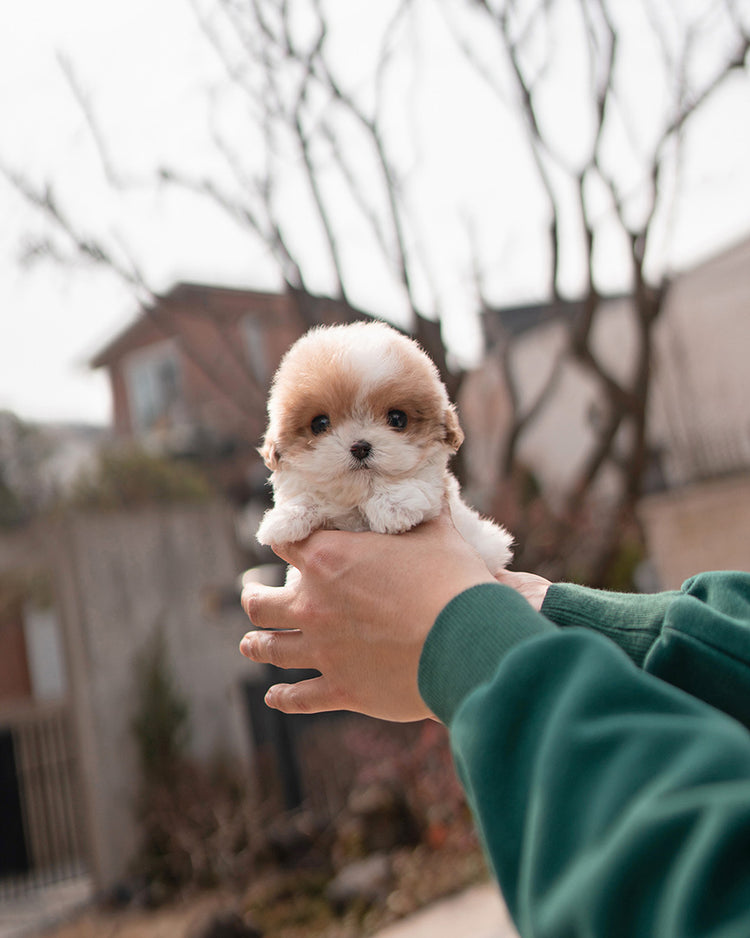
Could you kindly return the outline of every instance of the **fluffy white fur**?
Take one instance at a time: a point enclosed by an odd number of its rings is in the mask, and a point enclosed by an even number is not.
[[[261,452],[271,473],[275,506],[267,511],[256,535],[261,544],[301,541],[317,528],[400,533],[439,514],[444,499],[448,499],[454,523],[462,535],[479,551],[492,573],[501,571],[511,559],[512,538],[504,528],[480,516],[462,500],[457,481],[446,466],[463,441],[463,433],[434,364],[415,342],[381,322],[314,328],[299,339],[286,354],[274,378],[268,404],[268,426]]]

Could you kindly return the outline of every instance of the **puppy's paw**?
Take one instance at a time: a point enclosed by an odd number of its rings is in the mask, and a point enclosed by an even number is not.
[[[448,480],[449,503],[454,524],[461,535],[478,551],[491,573],[495,576],[505,568],[512,559],[513,537],[505,528],[490,519],[482,517],[462,500],[457,481],[451,476]]]
[[[493,576],[497,575],[506,568],[513,558],[512,548],[513,544],[513,538],[506,529],[499,525],[488,523],[492,526],[485,528],[479,540],[479,548],[484,560]]]
[[[512,559],[513,537],[504,527],[488,519],[475,516],[471,525],[461,524],[455,524],[459,531],[466,540],[473,545],[482,557],[491,574],[495,576],[506,568]]]
[[[269,546],[274,543],[278,544],[291,543],[303,540],[311,534],[313,530],[320,526],[320,520],[316,511],[308,506],[302,505],[290,505],[269,509],[265,514],[256,534],[256,538],[260,544]]]
[[[409,530],[425,520],[429,507],[426,501],[414,500],[407,505],[391,501],[383,497],[378,497],[370,500],[367,504],[365,513],[371,530],[378,533],[399,534]]]

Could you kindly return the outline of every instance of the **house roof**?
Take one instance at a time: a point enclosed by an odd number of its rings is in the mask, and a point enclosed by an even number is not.
[[[573,320],[580,314],[584,303],[580,300],[570,301],[561,300],[505,307],[487,307],[484,311],[484,321],[490,338],[495,339],[499,330],[506,336],[514,337],[560,319]]]
[[[276,321],[289,314],[292,307],[290,293],[261,291],[189,282],[178,282],[167,293],[156,296],[153,303],[141,309],[135,319],[105,345],[90,361],[92,369],[106,366],[133,347],[152,341],[160,335],[166,337],[174,334],[174,329],[170,324],[172,315],[176,313],[219,320],[235,320],[249,313],[258,318]],[[373,318],[366,313],[352,307],[343,300],[324,296],[305,295],[305,301],[311,308],[311,315],[316,321],[325,322]]]
[[[584,299],[567,300],[560,299],[515,306],[495,307],[485,306],[483,313],[483,324],[489,347],[493,347],[505,341],[522,335],[555,322],[574,323],[582,314],[584,307]],[[623,294],[601,296],[601,302],[608,304],[628,298]]]

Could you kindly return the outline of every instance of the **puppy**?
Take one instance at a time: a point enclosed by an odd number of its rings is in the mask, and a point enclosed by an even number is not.
[[[311,329],[296,342],[285,355],[274,378],[268,404],[268,425],[261,453],[271,474],[275,506],[266,512],[256,535],[261,544],[301,541],[317,528],[400,533],[438,515],[447,498],[455,527],[477,549],[494,575],[510,562],[512,538],[505,529],[481,517],[463,502],[457,481],[447,469],[449,458],[459,449],[464,436],[435,365],[415,342],[380,321]]]

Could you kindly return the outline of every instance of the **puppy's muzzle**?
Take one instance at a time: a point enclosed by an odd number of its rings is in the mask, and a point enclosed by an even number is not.
[[[372,451],[372,446],[368,441],[360,440],[352,444],[350,448],[350,453],[358,463],[364,463],[370,455]]]

